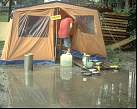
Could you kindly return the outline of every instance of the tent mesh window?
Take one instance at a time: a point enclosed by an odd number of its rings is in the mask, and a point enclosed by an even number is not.
[[[76,22],[78,27],[82,32],[86,33],[90,33],[94,34],[95,33],[94,24],[94,16],[76,16]]]
[[[21,16],[19,20],[19,37],[48,37],[49,26],[49,22],[50,18],[49,16]]]

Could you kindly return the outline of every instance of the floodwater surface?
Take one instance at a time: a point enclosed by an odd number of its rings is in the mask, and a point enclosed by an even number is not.
[[[114,71],[103,71],[100,76],[82,76],[80,68],[75,66],[71,68],[65,68],[61,67],[58,65],[45,65],[41,66],[34,66],[34,68],[33,72],[29,72],[25,73],[24,72],[23,66],[18,67],[16,66],[8,67],[6,71],[8,75],[9,87],[9,94],[10,98],[9,103],[9,107],[57,107],[61,108],[68,107],[123,107],[136,107],[136,72],[122,71],[112,72]]]

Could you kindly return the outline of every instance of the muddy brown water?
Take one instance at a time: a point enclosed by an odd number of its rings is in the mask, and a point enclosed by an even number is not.
[[[23,66],[9,66],[3,67],[3,71],[7,73],[8,77],[9,89],[8,87],[9,95],[9,102],[7,107],[57,107],[61,108],[66,107],[123,107],[136,107],[136,72],[132,71],[126,71],[122,70],[116,72],[110,71],[103,71],[100,76],[82,76],[80,67],[74,66],[71,68],[63,68],[58,65],[43,65],[41,66],[34,66],[34,70],[33,72],[29,72],[29,74],[24,73],[24,71]]]

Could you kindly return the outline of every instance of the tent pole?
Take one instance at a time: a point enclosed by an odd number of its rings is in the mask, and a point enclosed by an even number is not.
[[[58,21],[56,19],[56,27],[55,31],[56,29],[56,33],[55,46],[55,57],[57,55],[56,52],[57,52],[57,48],[58,38],[58,30],[57,32]],[[58,15],[58,8],[56,8],[56,9],[55,12],[56,10],[56,15]]]

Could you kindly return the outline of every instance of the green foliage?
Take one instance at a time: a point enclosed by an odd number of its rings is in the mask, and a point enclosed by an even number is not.
[[[124,8],[124,10],[123,8],[121,12],[124,14],[127,14],[128,16],[130,9],[131,8]]]
[[[5,13],[0,12],[0,22],[7,22],[8,20],[8,13],[3,12]]]
[[[121,59],[119,58],[119,54],[120,50],[116,49],[118,50],[114,50],[110,48],[108,49],[107,50],[107,55],[108,53],[107,60],[113,64],[118,65],[120,65]]]
[[[130,8],[126,8],[122,9],[115,8],[112,10],[116,13],[120,14],[124,14],[128,15],[129,14]]]
[[[4,43],[4,41],[0,41],[0,50],[2,50],[4,46],[5,41]]]
[[[29,6],[34,5],[41,4],[45,1],[41,0],[18,0],[17,3],[19,5]]]
[[[129,14],[129,18],[128,21],[129,19],[128,27],[128,31],[131,37],[132,36],[136,36],[136,4],[134,8],[130,9]]]
[[[120,9],[115,8],[112,10],[116,13],[118,13],[118,14],[122,12],[122,10]]]

